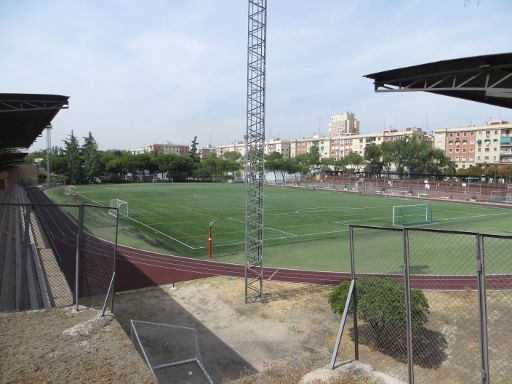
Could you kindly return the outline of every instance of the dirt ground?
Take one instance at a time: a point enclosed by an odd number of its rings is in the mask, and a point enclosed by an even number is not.
[[[152,383],[156,383],[152,375],[117,321],[109,317],[100,318],[98,310],[85,309],[77,313],[70,307],[35,311],[0,314],[0,383]]]
[[[310,371],[318,372],[317,376],[309,374],[310,382],[317,384],[392,383],[380,371],[400,380],[407,379],[403,340],[399,334],[389,339],[380,337],[376,340],[365,324],[359,323],[360,360],[371,365],[376,374],[360,367],[340,364],[348,372],[342,380],[325,369],[329,362],[339,326],[339,316],[333,314],[327,302],[330,287],[278,282],[265,282],[266,303],[245,305],[243,301],[243,279],[217,277],[178,284],[176,291],[164,286],[116,294],[114,319],[99,319],[96,310],[88,309],[76,313],[69,308],[20,313],[0,314],[0,383],[52,382],[79,382],[154,383],[152,375],[130,341],[130,319],[192,327],[196,328],[200,352],[206,369],[215,383],[264,384],[298,383]],[[471,291],[459,292],[424,291],[430,305],[429,321],[424,329],[414,333],[416,383],[442,382],[457,383],[480,382],[477,294]],[[508,319],[512,305],[512,297],[509,293],[491,292],[488,297],[490,356],[493,382],[506,382],[512,375],[510,363],[512,359],[510,345],[512,326]],[[339,362],[353,359],[354,353],[352,319],[349,318],[338,358]]]

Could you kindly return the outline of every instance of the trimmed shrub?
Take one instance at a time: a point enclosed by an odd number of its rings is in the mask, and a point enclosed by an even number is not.
[[[388,278],[371,277],[357,280],[356,287],[356,292],[358,303],[358,317],[366,322],[375,329],[383,329],[389,327],[406,327],[405,294],[405,288],[403,284]],[[412,325],[414,329],[419,329],[427,322],[429,310],[428,302],[422,291],[418,289],[411,289],[411,296]],[[345,281],[331,291],[328,300],[333,312],[342,315],[350,286],[350,281]],[[353,313],[353,303],[351,302],[349,313]]]

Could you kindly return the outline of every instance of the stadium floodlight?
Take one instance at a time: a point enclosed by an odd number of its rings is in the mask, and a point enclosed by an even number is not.
[[[113,216],[117,216],[116,215],[117,210],[121,216],[122,215],[126,217],[129,217],[128,204],[128,202],[122,200],[116,199],[111,199],[110,202],[109,207],[113,209],[109,209],[108,213]]]
[[[393,206],[393,226],[402,226],[402,227],[418,225],[424,225],[432,223],[432,206],[429,204],[417,204],[415,205],[411,205]]]

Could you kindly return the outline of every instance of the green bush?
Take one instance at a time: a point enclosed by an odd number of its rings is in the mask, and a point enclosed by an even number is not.
[[[405,298],[405,289],[404,285],[392,279],[372,277],[373,278],[366,278],[358,279],[356,285],[356,291],[358,303],[358,317],[366,322],[374,328],[380,329],[391,326],[394,327],[406,327]],[[412,324],[414,329],[421,328],[427,321],[429,310],[428,302],[422,291],[417,289],[412,289],[411,294]],[[350,286],[350,281],[345,281],[332,290],[328,300],[333,312],[334,312],[342,315]],[[353,313],[353,304],[352,302],[348,312]]]

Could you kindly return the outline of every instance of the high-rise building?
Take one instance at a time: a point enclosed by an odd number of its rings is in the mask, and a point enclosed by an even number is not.
[[[360,122],[355,117],[354,113],[348,112],[338,115],[331,116],[329,127],[329,136],[343,136],[351,134],[359,134],[360,126]]]

